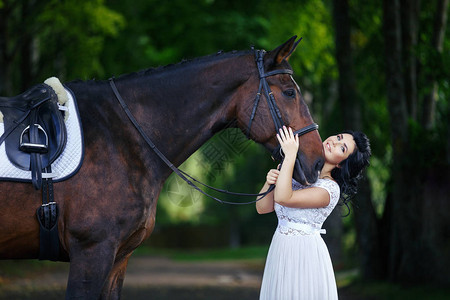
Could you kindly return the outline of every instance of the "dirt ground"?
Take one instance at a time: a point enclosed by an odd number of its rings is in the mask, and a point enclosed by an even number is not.
[[[122,299],[129,300],[154,299],[163,299],[180,300],[189,299],[204,300],[208,299],[221,300],[231,299],[236,300],[258,299],[259,291],[263,269],[263,265],[254,261],[182,262],[159,257],[132,257],[129,263],[122,293]],[[40,272],[32,277],[10,279],[0,284],[0,300],[25,300],[30,299],[37,300],[44,299],[48,300],[57,299],[63,299],[68,275],[68,263],[50,272]],[[343,289],[340,293],[340,300],[356,300],[363,299],[351,295]]]

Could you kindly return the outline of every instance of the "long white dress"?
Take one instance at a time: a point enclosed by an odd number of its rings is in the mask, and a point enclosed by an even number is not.
[[[327,207],[314,209],[290,208],[275,203],[275,211],[278,218],[278,226],[275,232],[271,243],[266,261],[260,294],[260,300],[323,300],[338,299],[336,283],[331,260],[327,247],[320,234],[325,232],[321,228],[323,223],[337,204],[340,194],[340,189],[336,182],[326,179],[320,179],[311,186],[325,188],[330,195],[330,202]],[[293,180],[293,190],[302,189],[306,187]]]

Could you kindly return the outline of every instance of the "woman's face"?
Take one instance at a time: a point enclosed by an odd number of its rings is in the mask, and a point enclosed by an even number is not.
[[[351,154],[355,151],[356,145],[352,135],[345,133],[344,134],[340,134],[328,137],[323,143],[325,158],[326,162],[330,164],[337,165],[344,160]]]

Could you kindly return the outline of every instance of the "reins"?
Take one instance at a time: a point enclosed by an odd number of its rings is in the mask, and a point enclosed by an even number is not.
[[[109,78],[109,83],[117,99],[124,110],[127,116],[149,146],[168,167],[178,176],[196,190],[206,196],[223,204],[240,205],[252,204],[262,199],[274,189],[276,185],[271,185],[267,191],[263,193],[255,194],[242,193],[232,192],[212,187],[201,182],[176,167],[156,146],[144,131],[130,110],[118,91],[113,78]],[[262,90],[264,90],[265,97],[267,101],[271,115],[277,131],[284,125],[280,112],[276,104],[275,99],[266,80],[267,77],[279,74],[287,74],[292,75],[294,71],[287,69],[276,70],[265,73],[264,68],[263,59],[265,52],[264,50],[255,50],[255,58],[259,73],[260,81],[259,87],[252,112],[247,133],[247,137],[249,136],[252,122],[255,116]],[[196,185],[195,183],[218,192],[231,195],[249,197],[257,197],[257,199],[249,202],[233,202],[222,200],[209,194]],[[318,125],[314,123],[294,132],[294,134],[302,135],[314,130],[318,130]]]
[[[208,185],[202,183],[178,168],[174,165],[170,161],[156,146],[144,131],[137,121],[133,115],[125,102],[118,91],[113,78],[110,78],[109,81],[111,87],[116,97],[130,120],[135,127],[149,146],[168,167],[174,172],[182,179],[195,189],[206,196],[211,198],[223,204],[242,205],[255,203],[264,197],[273,190],[275,186],[273,184],[265,193],[255,194],[235,193],[217,189],[216,188],[211,188],[218,191],[224,193],[235,195],[243,196],[262,197],[253,201],[240,203],[238,202],[233,202],[222,200],[207,193],[194,184],[193,181],[197,182],[206,187],[210,188]]]

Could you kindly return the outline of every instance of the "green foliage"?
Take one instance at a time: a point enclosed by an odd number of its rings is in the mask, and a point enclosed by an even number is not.
[[[180,168],[198,180],[219,188],[236,192],[257,193],[264,182],[266,172],[275,164],[269,159],[270,155],[260,146],[246,139],[244,135],[237,129],[228,129],[219,133],[204,145],[183,164]],[[219,203],[204,196],[179,178],[173,173],[165,184],[159,200],[159,224],[181,223],[186,222],[197,224],[214,224],[227,222],[231,219],[235,222],[244,222],[256,214],[254,205],[247,205],[235,207]],[[225,201],[238,202],[254,201],[255,197],[243,197],[221,194],[200,186],[206,192]]]
[[[271,18],[273,19],[269,32],[269,38],[273,37],[286,36],[297,35],[304,38],[290,61],[294,69],[302,78],[302,84],[307,88],[311,89],[321,81],[325,77],[332,78],[336,78],[337,74],[334,55],[334,39],[332,29],[332,17],[330,11],[322,0],[308,0],[304,1],[286,1],[281,5],[276,1],[269,2],[268,6],[271,11],[283,10],[283,14],[274,14]]]
[[[375,1],[366,3],[362,3],[358,1],[349,1],[350,10],[349,12],[353,25],[351,39],[354,58],[354,68],[356,80],[358,97],[362,102],[361,110],[363,123],[363,127],[372,141],[377,141],[371,144],[373,154],[378,157],[383,158],[383,163],[387,163],[385,153],[389,150],[386,148],[390,142],[390,137],[386,129],[386,124],[389,119],[389,115],[385,90],[385,77],[384,72],[385,68],[383,52],[384,50],[384,44],[382,32],[382,7],[381,3]]]
[[[158,201],[158,224],[162,225],[167,224],[191,223],[196,224],[200,222],[205,208],[205,200],[202,196],[202,194],[186,183],[174,173],[166,181]],[[199,168],[198,166],[201,159],[201,152],[196,152],[185,162],[179,168],[198,180],[205,182],[207,173],[204,168]]]
[[[108,39],[102,60],[109,73],[118,74],[135,71],[147,67],[176,63],[182,59],[189,59],[214,53],[221,49],[228,51],[235,49],[240,50],[247,48],[253,43],[259,44],[259,41],[269,26],[267,20],[262,16],[261,7],[258,0],[240,1],[193,1],[174,0],[163,4],[159,1],[141,1],[133,1],[133,5],[124,1],[111,1],[111,7],[117,11],[121,11],[128,23],[120,37],[120,42],[116,39]]]
[[[389,146],[389,151],[386,151],[385,156],[380,157],[376,156],[371,158],[371,165],[367,171],[367,175],[370,180],[370,185],[372,194],[371,195],[372,200],[377,216],[381,218],[382,214],[383,216],[385,202],[388,192],[387,184],[390,178],[390,173],[389,168],[391,164],[390,161],[392,157],[392,151]]]
[[[425,9],[420,10],[419,14],[419,18],[421,26],[419,28],[418,45],[415,51],[421,67],[421,72],[418,74],[421,75],[419,84],[423,84],[423,81],[426,81],[426,77],[431,77],[441,82],[444,81],[448,83],[449,75],[449,64],[450,60],[447,54],[450,52],[450,30],[446,29],[445,33],[443,46],[440,52],[430,46],[435,42],[435,36],[434,29],[436,14],[436,6],[438,1],[431,1],[430,6]],[[447,17],[447,24],[450,24],[450,19]],[[425,86],[424,88],[429,88]]]
[[[38,18],[38,22],[42,28],[38,35],[41,45],[47,48],[42,50],[41,59],[46,62],[54,60],[56,64],[51,64],[50,67],[62,73],[66,73],[66,78],[71,79],[78,78],[87,79],[96,74],[103,74],[103,68],[99,60],[99,57],[103,49],[105,37],[110,36],[110,37],[117,36],[120,30],[124,25],[124,20],[121,15],[105,6],[103,0],[89,1],[81,1],[77,0],[65,1],[54,0],[47,2],[43,11]],[[61,64],[63,69],[58,68],[58,63]]]
[[[5,76],[0,87],[10,93],[19,93],[32,84],[43,81],[50,76],[57,76],[63,81],[80,78],[86,79],[99,74],[103,74],[103,67],[99,59],[103,49],[105,37],[117,36],[124,24],[124,19],[120,14],[107,7],[103,0],[90,1],[86,0],[70,0],[64,1],[52,0],[50,1],[26,1],[2,2],[0,9],[0,16],[2,20],[2,34],[0,38],[1,71],[0,76]]]
[[[266,39],[269,43],[263,46],[270,49],[275,44],[283,42],[288,37],[295,35],[303,38],[289,61],[295,72],[295,76],[306,100],[310,105],[315,118],[320,124],[327,121],[322,121],[320,113],[328,101],[331,81],[336,79],[337,75],[336,62],[334,56],[334,41],[331,12],[325,1],[319,0],[290,1],[265,1],[264,3],[267,7],[266,11],[271,12],[281,12],[264,14],[269,18],[270,25]]]
[[[370,182],[372,201],[378,216],[382,215],[387,192],[387,183],[390,177],[389,171],[392,158],[392,150],[390,144],[390,135],[386,125],[389,121],[389,113],[387,103],[384,72],[385,68],[383,50],[384,52],[383,22],[382,3],[374,1],[364,3],[350,0],[349,5],[349,13],[352,24],[351,40],[354,59],[354,69],[357,87],[357,96],[361,102],[362,126],[371,141],[372,154],[371,165],[366,172]]]

